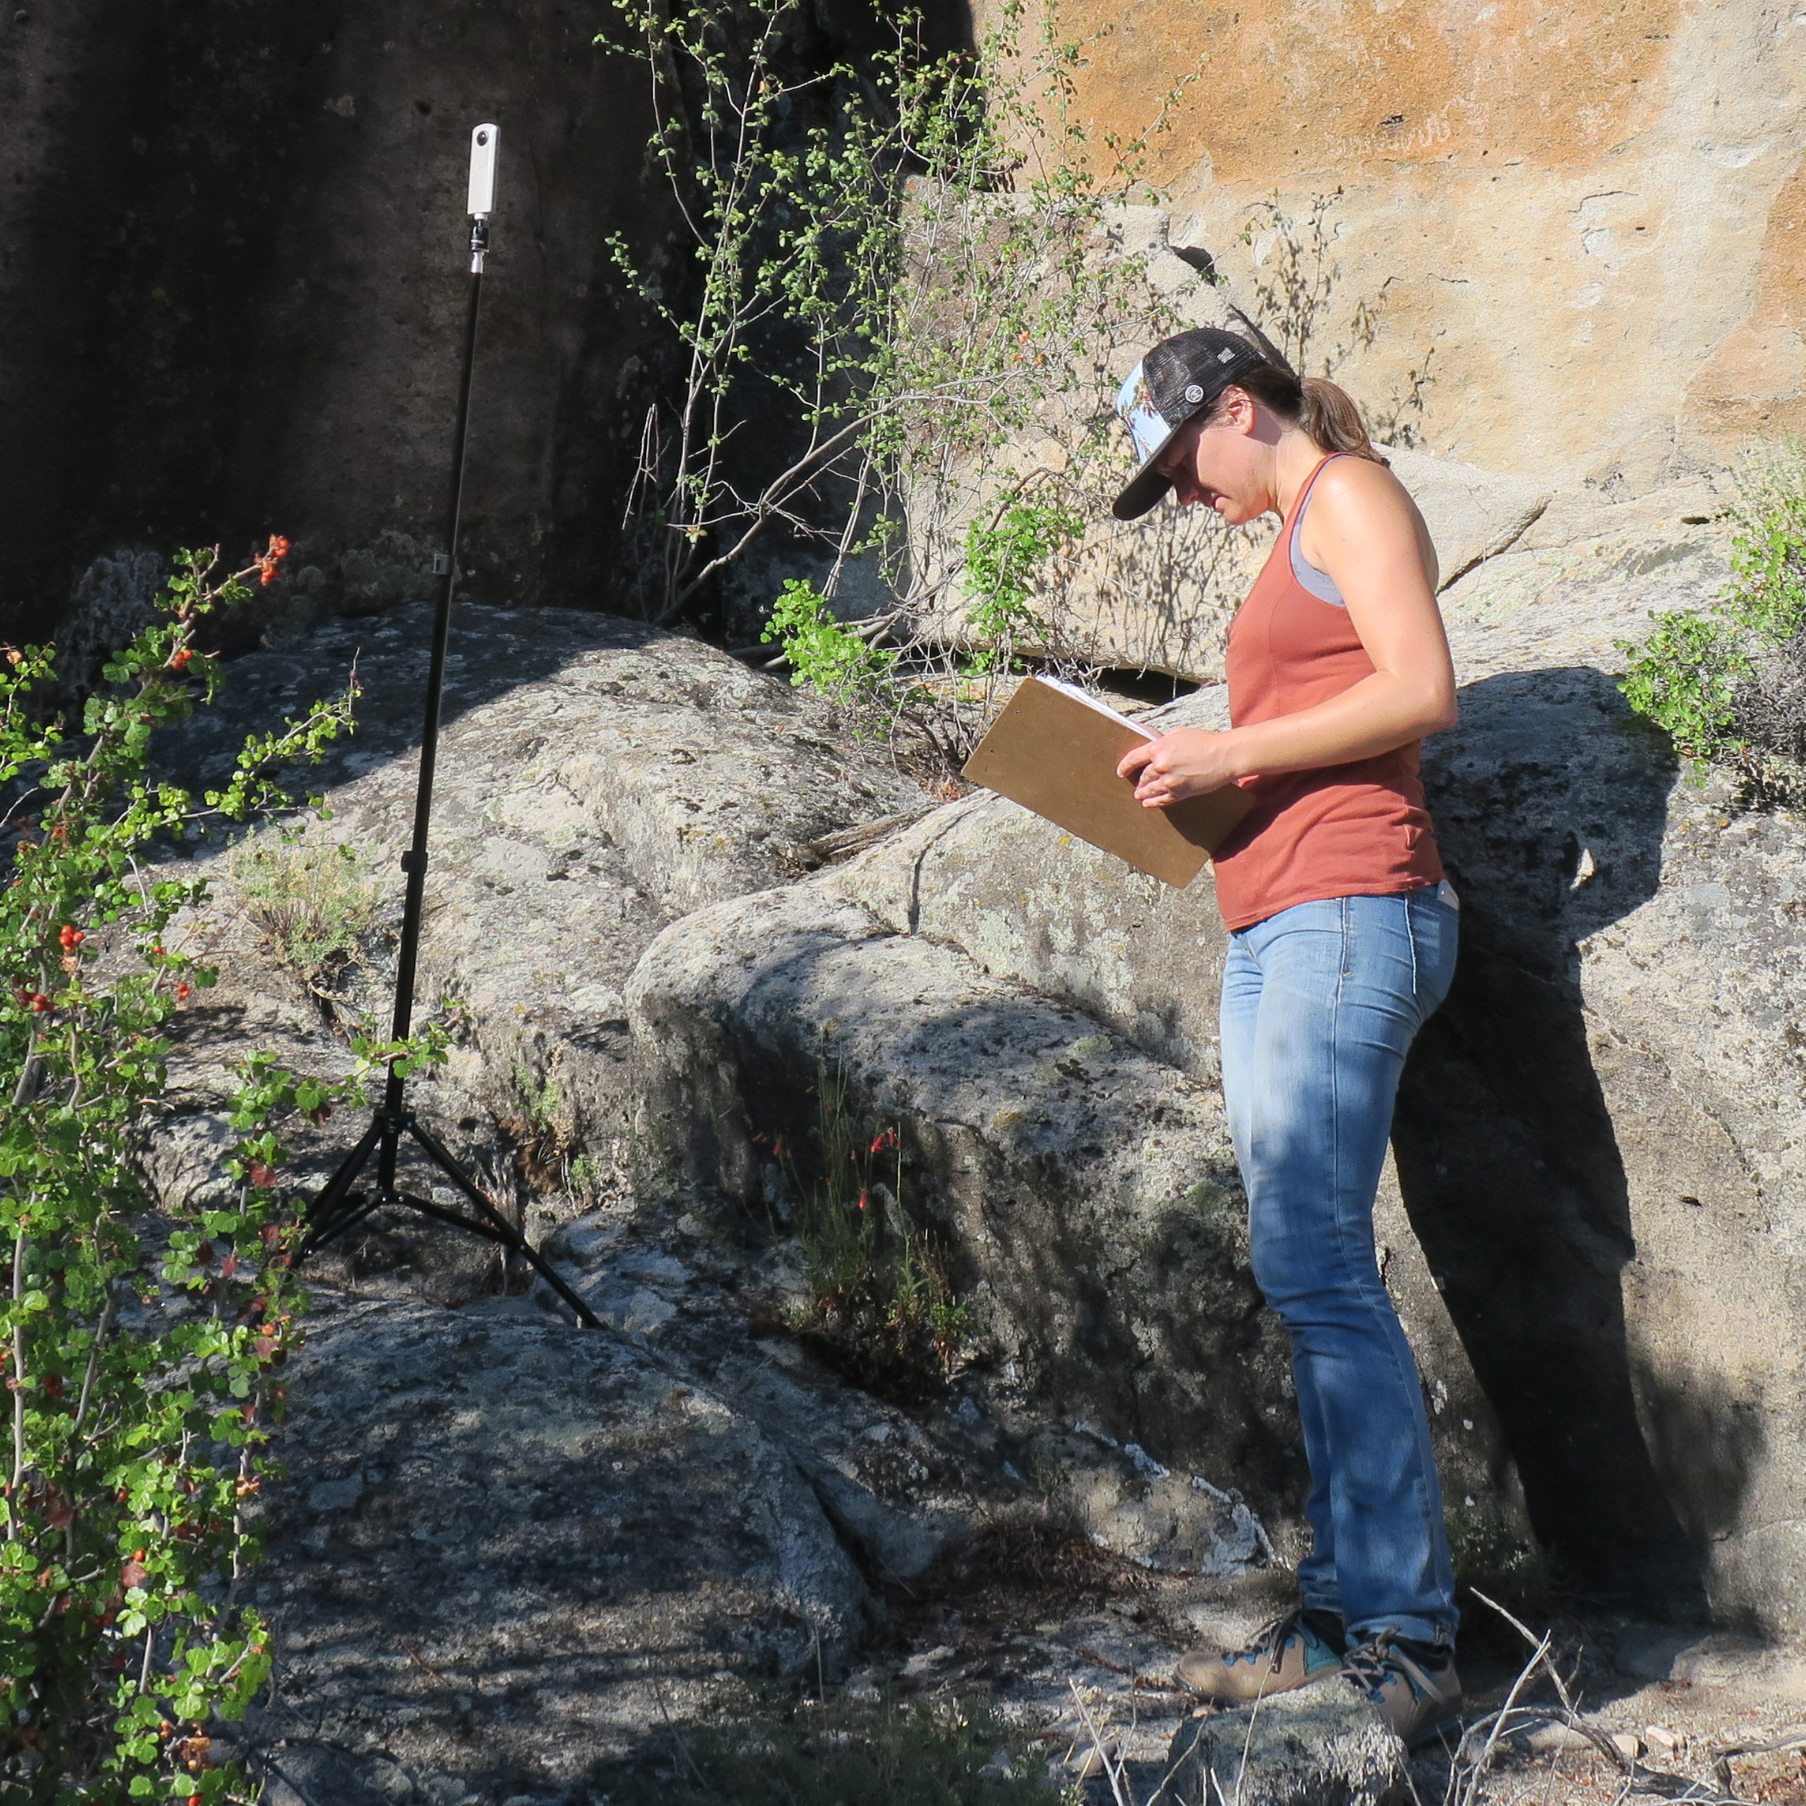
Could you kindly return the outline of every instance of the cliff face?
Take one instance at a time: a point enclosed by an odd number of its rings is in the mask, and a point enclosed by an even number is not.
[[[607,553],[626,466],[644,406],[622,396],[637,350],[604,243],[612,229],[644,242],[657,220],[640,178],[646,103],[632,70],[592,46],[610,11],[604,0],[462,0],[427,8],[386,0],[347,9],[329,0],[207,0],[169,9],[102,0],[26,3],[0,15],[0,571],[0,634],[48,629],[88,560],[125,540],[158,546],[286,531],[307,563],[396,534],[432,538],[440,529],[464,290],[464,180],[469,128],[483,118],[503,124],[504,157],[473,442],[471,547],[479,591],[499,602],[579,580]]]
[[[1238,298],[1306,346],[1310,368],[1329,366],[1374,413],[1435,452],[1501,470],[1643,490],[1664,476],[1722,459],[1751,433],[1806,424],[1806,345],[1802,341],[1806,31],[1795,11],[1758,0],[1588,0],[1554,9],[1517,0],[1470,6],[1446,0],[1204,0],[1193,6],[1065,0],[1061,34],[1089,40],[1080,101],[1096,127],[1133,134],[1147,126],[1168,90],[1194,72],[1153,143],[1153,169],[1189,242],[1210,252]],[[1000,10],[986,0],[976,10],[981,30]]]

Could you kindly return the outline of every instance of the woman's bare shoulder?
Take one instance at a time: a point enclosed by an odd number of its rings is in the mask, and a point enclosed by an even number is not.
[[[1305,522],[1305,538],[1332,553],[1336,543],[1373,543],[1376,533],[1382,545],[1393,533],[1414,544],[1433,589],[1437,581],[1437,554],[1426,524],[1410,493],[1389,468],[1373,460],[1353,455],[1334,458],[1320,473]]]
[[[1365,456],[1345,455],[1335,457],[1322,469],[1313,491],[1313,503],[1319,496],[1329,502],[1332,511],[1339,511],[1339,504],[1402,508],[1414,516],[1417,510],[1409,492],[1389,467]]]

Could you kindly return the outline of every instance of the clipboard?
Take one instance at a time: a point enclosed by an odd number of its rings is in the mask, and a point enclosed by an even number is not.
[[[962,775],[1036,812],[1071,834],[1175,888],[1185,888],[1252,807],[1252,797],[1233,784],[1164,809],[1147,809],[1134,799],[1132,783],[1116,776],[1116,765],[1133,746],[1159,737],[1072,685],[1034,675],[1024,680],[964,767]]]

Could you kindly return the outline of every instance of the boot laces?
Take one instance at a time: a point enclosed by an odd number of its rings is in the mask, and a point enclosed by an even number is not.
[[[1415,1693],[1427,1696],[1435,1691],[1434,1684],[1422,1668],[1396,1646],[1396,1633],[1389,1629],[1351,1649],[1344,1656],[1342,1674],[1367,1696],[1380,1696],[1389,1675],[1405,1680]]]
[[[1305,1628],[1302,1621],[1302,1608],[1296,1608],[1264,1624],[1248,1646],[1238,1654],[1251,1663],[1266,1657],[1271,1673],[1277,1674],[1282,1666],[1286,1644],[1293,1634],[1305,1635]]]

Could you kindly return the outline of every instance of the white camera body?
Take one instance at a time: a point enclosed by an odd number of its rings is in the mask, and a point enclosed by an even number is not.
[[[467,212],[473,217],[486,219],[494,210],[494,205],[499,129],[495,124],[479,124],[472,131]]]

